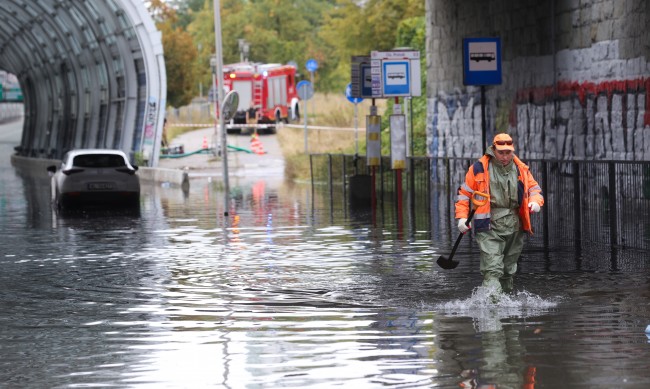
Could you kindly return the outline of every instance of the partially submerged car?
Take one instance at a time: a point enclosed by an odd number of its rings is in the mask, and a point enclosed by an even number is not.
[[[66,209],[85,206],[114,206],[139,207],[140,193],[139,177],[135,174],[138,169],[136,165],[131,165],[125,153],[121,150],[105,149],[75,149],[65,154],[59,169],[54,165],[46,167],[51,176],[51,189],[53,204],[59,209]]]

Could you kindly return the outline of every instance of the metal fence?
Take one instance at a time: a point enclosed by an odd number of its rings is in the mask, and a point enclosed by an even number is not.
[[[545,204],[540,215],[533,218],[534,237],[529,241],[534,245],[572,246],[579,249],[584,245],[598,244],[618,249],[636,249],[644,251],[650,249],[650,162],[608,161],[573,161],[527,160],[531,171],[543,190]],[[454,225],[454,205],[458,187],[463,181],[468,168],[477,159],[414,157],[408,159],[407,167],[401,175],[404,201],[417,212],[427,211],[425,228],[450,231]],[[369,173],[365,158],[341,154],[311,154],[312,185],[327,185],[331,197],[341,194],[346,199],[349,190],[348,185],[350,176]],[[397,176],[390,168],[390,157],[384,157],[375,171],[376,200],[379,205],[395,205],[397,197]]]

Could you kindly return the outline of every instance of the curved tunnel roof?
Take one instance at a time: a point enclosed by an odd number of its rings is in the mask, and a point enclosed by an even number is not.
[[[160,139],[162,134],[166,97],[166,78],[161,37],[141,0],[0,0],[0,69],[14,74],[18,77],[24,97],[25,117],[21,144],[15,148],[18,155],[39,158],[61,158],[66,151],[76,148],[112,148],[121,149],[133,157],[140,151],[150,167],[157,164]]]

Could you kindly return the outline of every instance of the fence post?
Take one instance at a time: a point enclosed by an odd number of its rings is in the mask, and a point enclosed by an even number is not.
[[[313,155],[311,154],[309,154],[310,172],[311,180],[312,198],[313,200],[314,188],[314,180],[313,167],[313,163],[312,159]]]
[[[346,155],[342,153],[342,177],[343,193],[344,197],[343,202],[345,205],[347,202],[347,180],[346,159]]]
[[[415,208],[415,162],[413,157],[409,157],[409,170],[408,174],[409,176],[409,184],[410,190],[409,195],[411,203],[411,207]]]
[[[427,203],[428,215],[431,215],[432,191],[432,158],[427,158],[427,188],[426,186],[427,192],[427,197],[426,195]]]
[[[384,206],[384,159],[380,157],[379,162],[379,181],[380,185],[379,186],[381,190],[381,208],[383,212]]]
[[[333,191],[332,162],[332,158],[331,154],[328,153],[328,170],[329,182],[330,206],[330,210],[333,211]]]
[[[455,217],[455,212],[452,212],[452,208],[453,204],[452,200],[451,181],[451,170],[450,166],[452,161],[448,157],[444,159],[446,172],[445,173],[445,187],[447,203],[448,203],[447,210],[448,214],[447,215],[447,221],[452,220],[454,215]]]
[[[582,235],[581,228],[581,223],[582,219],[581,214],[581,197],[580,174],[580,166],[577,162],[573,162],[573,176],[574,208],[574,235],[576,243],[578,249],[581,249],[581,239]]]
[[[543,218],[543,237],[544,247],[548,250],[549,244],[549,210],[550,204],[542,208]],[[543,190],[547,190],[548,186],[548,166],[546,161],[542,161],[542,184]],[[547,195],[547,199],[551,198]]]
[[[618,244],[617,217],[617,206],[616,201],[617,197],[616,190],[615,162],[608,162],[609,184],[609,196],[608,203],[609,201],[610,224],[610,232],[611,246],[613,247]]]

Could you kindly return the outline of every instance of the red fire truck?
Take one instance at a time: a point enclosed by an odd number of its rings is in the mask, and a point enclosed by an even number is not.
[[[254,130],[271,133],[275,133],[277,125],[281,122],[286,123],[299,120],[299,108],[295,76],[296,68],[290,65],[243,62],[224,66],[224,87],[225,91],[236,90],[239,96],[239,104],[237,113],[227,126],[228,131],[233,133]]]

